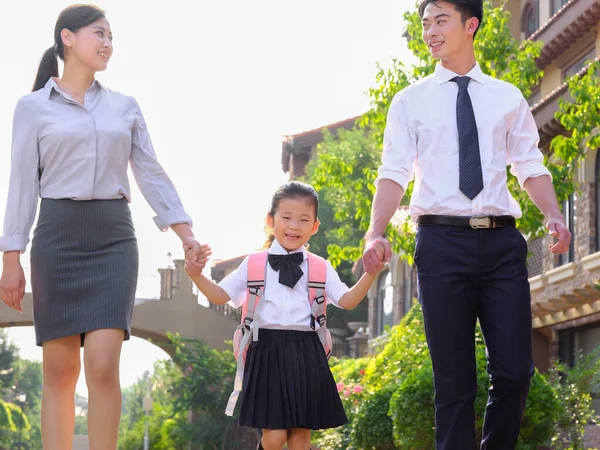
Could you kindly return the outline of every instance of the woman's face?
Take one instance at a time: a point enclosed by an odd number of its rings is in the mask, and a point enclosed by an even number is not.
[[[65,34],[63,34],[63,42],[69,49],[68,58],[77,60],[81,64],[88,67],[93,72],[102,71],[106,69],[113,51],[112,34],[109,22],[105,19],[101,19],[78,30],[74,33],[67,33],[67,38],[65,43]],[[64,32],[69,30],[62,30]]]

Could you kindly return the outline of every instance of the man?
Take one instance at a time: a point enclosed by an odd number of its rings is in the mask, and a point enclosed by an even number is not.
[[[526,101],[516,87],[483,74],[475,59],[473,44],[483,13],[482,0],[422,0],[419,11],[423,27],[422,37],[434,58],[439,60],[434,74],[398,93],[390,106],[384,138],[383,161],[379,171],[363,262],[367,272],[375,272],[391,257],[390,244],[382,237],[386,227],[397,208],[409,182],[416,179],[409,212],[418,225],[415,255],[418,277],[418,292],[425,319],[425,329],[434,371],[436,419],[436,448],[446,450],[471,450],[476,448],[474,401],[477,391],[474,334],[478,318],[486,341],[491,384],[483,429],[482,450],[506,450],[515,448],[533,369],[532,359],[530,294],[526,264],[527,244],[515,226],[515,218],[522,214],[506,185],[506,166],[511,164],[511,172],[545,216],[548,230],[558,241],[548,247],[553,254],[568,251],[571,238],[557,201],[550,174],[543,164],[543,157],[537,146],[539,139],[535,123]]]

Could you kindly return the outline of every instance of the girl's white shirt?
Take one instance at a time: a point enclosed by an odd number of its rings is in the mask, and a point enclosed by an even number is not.
[[[310,326],[311,308],[308,297],[308,265],[304,246],[290,253],[303,252],[304,260],[300,266],[304,274],[293,289],[279,283],[279,273],[273,270],[271,266],[267,264],[264,296],[260,300],[255,315],[258,319],[260,328],[311,330]],[[219,284],[230,297],[230,305],[237,308],[243,305],[246,301],[247,285],[248,257],[246,257],[237,269],[225,277]],[[337,306],[340,299],[349,289],[347,285],[340,280],[339,275],[327,260],[326,289],[327,304],[331,303]],[[268,252],[274,254],[287,254],[288,252],[275,240]]]

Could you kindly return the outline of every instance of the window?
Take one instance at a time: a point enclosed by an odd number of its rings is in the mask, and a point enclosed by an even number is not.
[[[545,252],[544,243],[543,238],[535,238],[530,241],[528,246],[529,254],[527,261],[527,265],[529,277],[533,277],[539,275],[543,273],[543,260]]]
[[[532,1],[528,2],[523,11],[522,20],[522,31],[525,35],[525,38],[529,38],[539,27],[539,10],[537,0]]]
[[[393,320],[393,297],[392,274],[389,270],[386,272],[381,274],[378,281],[377,300],[377,335],[381,335],[385,330],[386,326],[392,327],[394,325]]]
[[[576,356],[581,355],[588,355],[597,350],[600,346],[600,327],[597,323],[594,325],[590,325],[574,329],[570,329],[559,332],[559,359],[565,364],[572,367],[576,364]],[[597,414],[600,414],[600,386],[596,385],[592,385],[592,407]]]
[[[597,49],[593,48],[571,65],[565,69],[563,74],[563,78],[566,79],[576,74],[585,67],[586,67],[588,63],[596,57],[596,50]]]
[[[414,273],[416,272],[414,265],[412,266],[405,262],[404,277],[403,309],[402,307],[403,316],[407,314],[412,306],[413,296],[414,277]]]
[[[559,255],[559,265],[563,265],[574,261],[574,243],[575,239],[574,220],[574,214],[575,210],[574,206],[575,198],[572,193],[568,198],[568,199],[563,202],[562,209],[563,214],[565,218],[566,225],[571,232],[572,237],[570,245],[568,252]]]
[[[551,0],[552,8],[552,15],[556,14],[560,9],[564,5],[569,1],[567,0]]]

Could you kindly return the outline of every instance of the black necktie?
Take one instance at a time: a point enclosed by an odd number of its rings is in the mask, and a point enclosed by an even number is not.
[[[483,181],[477,127],[471,100],[468,90],[468,86],[471,78],[466,76],[460,77],[456,76],[451,80],[457,83],[459,88],[458,92],[456,109],[459,140],[459,188],[468,198],[472,200],[480,193],[483,188]]]
[[[299,279],[303,276],[303,272],[300,266],[304,259],[303,252],[298,252],[294,253],[282,255],[274,254],[268,254],[268,261],[274,271],[279,271],[279,283],[287,286],[293,288]]]

